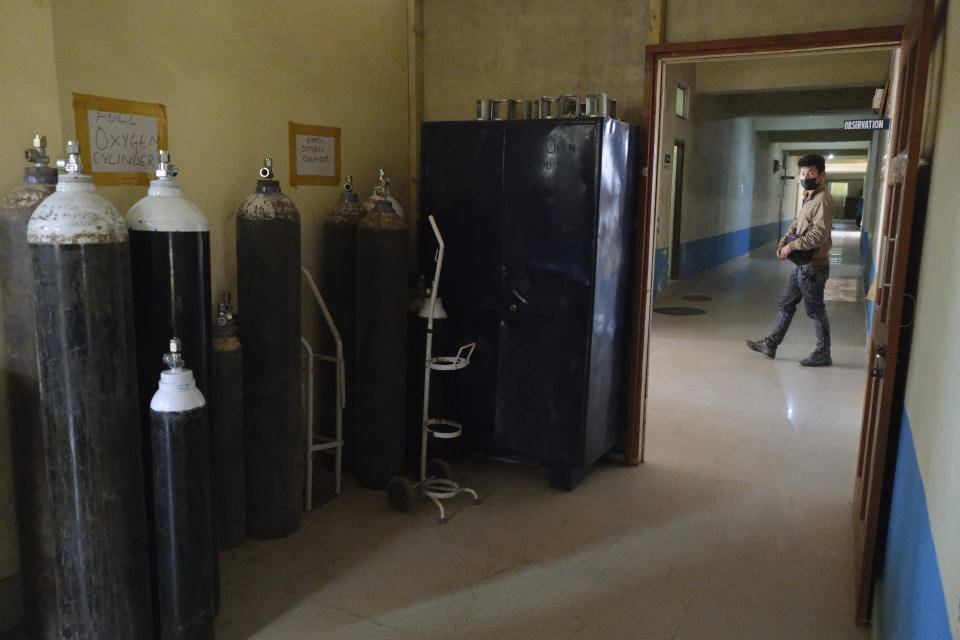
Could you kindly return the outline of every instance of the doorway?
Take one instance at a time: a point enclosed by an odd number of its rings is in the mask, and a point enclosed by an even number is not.
[[[909,28],[896,27],[721,41],[650,46],[647,50],[645,108],[646,118],[640,133],[646,144],[648,161],[642,163],[641,212],[642,225],[637,235],[637,256],[636,284],[638,307],[634,317],[634,331],[629,418],[631,422],[627,431],[627,459],[635,463],[643,461],[645,440],[644,427],[646,418],[652,299],[650,283],[655,222],[650,213],[655,202],[653,192],[661,166],[648,160],[660,157],[660,130],[662,114],[659,110],[664,65],[669,61],[696,60],[736,56],[759,57],[802,52],[835,51],[861,51],[878,48],[893,49],[910,46],[922,53],[913,58],[914,70],[899,68],[899,73],[911,78],[912,95],[919,96],[921,112],[924,90],[912,81],[923,75],[915,72],[926,64],[923,55],[923,32],[929,29],[927,15],[932,12],[930,2],[919,1]],[[904,154],[903,166],[896,166],[898,184],[910,184],[916,177],[916,154]],[[862,607],[862,594],[870,588],[872,567],[864,567],[866,583],[861,582],[858,594],[857,620],[861,622],[867,620],[868,610]],[[895,128],[897,116],[905,112],[916,120],[917,109],[903,111],[898,108],[894,115]],[[899,262],[900,256],[884,256],[884,262]],[[874,502],[868,510],[873,512],[875,521],[878,502]],[[908,43],[905,34],[913,34],[912,46]],[[909,188],[900,186],[897,191],[911,192]],[[875,475],[877,482],[882,482],[882,472]],[[897,206],[910,207],[910,203],[900,202]],[[882,466],[882,456],[878,455],[878,468]],[[901,92],[898,98],[902,104],[905,94]],[[894,254],[900,248],[892,244]],[[891,205],[888,198],[885,212]],[[891,302],[896,296],[887,296]]]

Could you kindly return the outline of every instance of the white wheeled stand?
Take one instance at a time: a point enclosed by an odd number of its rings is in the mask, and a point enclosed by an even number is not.
[[[471,495],[475,504],[479,503],[479,496],[473,489],[462,487],[452,479],[452,470],[445,461],[439,459],[427,460],[429,438],[450,439],[458,437],[462,434],[462,424],[455,420],[429,417],[430,380],[432,371],[452,371],[462,369],[469,365],[476,343],[471,343],[461,346],[455,356],[432,356],[432,348],[434,315],[445,248],[443,240],[433,216],[428,216],[429,221],[438,244],[435,259],[436,265],[428,306],[424,369],[423,408],[419,481],[414,483],[404,476],[394,476],[387,484],[387,495],[390,506],[400,511],[408,511],[412,505],[416,490],[433,501],[440,511],[440,523],[446,523],[445,509],[441,501],[465,493]]]
[[[335,456],[334,480],[336,497],[341,494],[342,451],[343,444],[342,427],[342,411],[346,404],[344,364],[342,340],[334,321],[312,276],[306,268],[300,269],[313,294],[317,304],[333,337],[336,347],[335,355],[317,355],[307,340],[301,336],[302,347],[307,356],[306,400],[307,404],[306,467],[304,510],[308,512],[313,509],[313,479],[314,453],[321,452]],[[314,437],[314,386],[315,360],[334,364],[336,368],[335,425],[334,437],[320,436]]]

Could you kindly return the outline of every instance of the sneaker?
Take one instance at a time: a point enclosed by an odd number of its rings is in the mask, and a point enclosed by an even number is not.
[[[775,358],[777,347],[777,345],[773,344],[769,337],[766,337],[756,341],[746,340],[746,345],[752,350],[763,354],[770,358]]]
[[[798,366],[811,367],[817,367],[832,366],[832,360],[830,354],[815,352],[806,358],[798,362]]]

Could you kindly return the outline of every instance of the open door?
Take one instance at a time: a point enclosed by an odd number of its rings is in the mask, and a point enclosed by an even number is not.
[[[879,547],[884,496],[893,477],[891,459],[888,453],[891,429],[899,425],[901,415],[892,415],[895,379],[897,375],[900,332],[913,220],[928,68],[933,30],[933,0],[915,0],[911,18],[904,31],[899,60],[899,79],[887,177],[884,221],[880,239],[881,255],[873,320],[867,382],[853,506],[856,529],[856,554],[858,575],[856,609],[857,622],[863,624],[869,620],[877,563],[882,551]]]
[[[663,66],[666,62],[736,55],[743,56],[765,55],[783,52],[837,50],[900,46],[904,41],[904,26],[888,26],[871,28],[695,42],[650,45],[646,46],[643,117],[638,127],[638,141],[644,151],[638,157],[636,182],[638,199],[634,251],[634,303],[629,357],[628,412],[622,440],[623,458],[628,464],[639,464],[644,458],[646,403],[648,385],[649,333],[652,308],[655,231],[655,189],[660,153],[659,146]],[[914,42],[920,42],[920,23],[916,17]],[[927,50],[929,50],[929,20],[927,26]],[[916,156],[912,155],[913,165],[916,170]]]

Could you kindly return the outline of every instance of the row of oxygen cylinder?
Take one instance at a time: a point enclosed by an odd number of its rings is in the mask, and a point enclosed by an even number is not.
[[[296,532],[302,519],[303,466],[306,452],[300,412],[300,220],[295,204],[282,193],[266,160],[255,189],[237,211],[237,295],[244,305],[236,327],[227,298],[211,331],[209,226],[202,212],[182,195],[168,152],[160,151],[158,169],[146,195],[123,217],[96,189],[81,165],[79,145],[71,141],[57,171],[49,165],[43,136],[36,136],[22,183],[4,196],[0,213],[0,293],[3,305],[7,377],[26,635],[37,639],[212,638],[220,599],[217,549],[238,546],[247,534],[270,539]],[[351,251],[367,256],[371,269],[346,270],[352,283],[367,281],[369,300],[347,299],[359,318],[367,308],[374,333],[385,309],[382,291],[403,291],[407,245],[402,215],[397,215],[381,172],[380,194],[370,215],[369,249],[351,243]],[[326,227],[358,233],[359,203],[349,184]],[[345,338],[345,350],[356,359],[373,356],[368,381],[383,381],[375,351],[384,343],[373,338],[366,353],[358,340]],[[334,264],[327,271],[335,281],[342,265]]]

